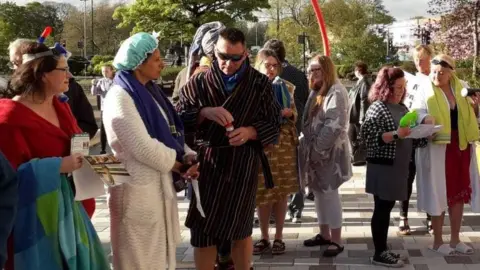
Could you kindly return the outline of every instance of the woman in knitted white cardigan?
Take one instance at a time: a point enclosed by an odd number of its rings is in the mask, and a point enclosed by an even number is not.
[[[138,33],[125,41],[114,59],[114,66],[118,71],[104,103],[104,122],[108,141],[115,155],[124,163],[132,179],[126,183],[110,188],[111,239],[113,254],[113,266],[115,270],[140,270],[163,269],[175,269],[176,255],[176,246],[180,240],[179,221],[174,180],[182,181],[181,174],[185,157],[191,157],[196,154],[184,144],[183,133],[183,125],[168,100],[162,92],[152,81],[158,78],[163,67],[156,37],[146,33]],[[196,174],[197,167],[193,165],[186,175]]]

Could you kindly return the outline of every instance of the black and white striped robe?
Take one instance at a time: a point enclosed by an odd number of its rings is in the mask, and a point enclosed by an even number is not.
[[[202,218],[196,207],[196,199],[192,197],[185,225],[197,232],[202,232],[210,238],[221,240],[241,240],[251,235],[255,208],[255,200],[258,180],[259,152],[254,145],[262,146],[273,143],[279,135],[280,121],[280,107],[274,96],[271,84],[266,77],[254,69],[248,64],[237,85],[231,94],[227,93],[218,64],[214,62],[211,69],[206,72],[194,75],[181,90],[179,102],[177,108],[180,116],[184,122],[186,134],[195,134],[195,139],[187,135],[187,143],[198,152],[200,165],[199,187],[202,207],[207,218]],[[201,109],[205,107],[217,107],[222,106],[232,114],[234,120],[233,124],[235,128],[252,126],[256,128],[258,141],[252,142],[236,147],[230,147],[225,128],[212,121],[204,120],[200,126],[197,125],[197,118]],[[199,146],[194,143],[200,139],[209,142],[208,146]],[[192,245],[195,240],[191,239]]]

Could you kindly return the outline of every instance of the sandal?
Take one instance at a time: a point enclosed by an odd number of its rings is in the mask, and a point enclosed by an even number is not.
[[[261,255],[265,253],[266,252],[271,249],[271,247],[270,242],[264,239],[262,239],[255,242],[254,246],[253,255]]]
[[[457,252],[466,255],[470,255],[474,254],[474,250],[469,246],[462,242],[460,242],[456,245],[455,250]]]
[[[286,249],[285,244],[282,240],[277,239],[275,240],[274,241],[272,247],[272,253],[273,255],[277,255],[284,254]]]
[[[304,246],[308,247],[321,246],[328,245],[332,242],[329,240],[327,240],[323,238],[320,234],[317,234],[317,235],[311,238],[304,241]]]
[[[444,256],[452,256],[456,254],[454,249],[449,246],[451,245],[447,244],[443,244],[436,249],[433,248],[433,246],[430,246],[429,249],[430,250],[440,254]]]
[[[405,218],[401,217],[398,229],[399,230],[399,234],[404,235],[409,235],[411,234],[411,230],[409,225],[408,222],[408,218]]]
[[[333,249],[328,249],[328,248],[324,251],[323,256],[326,257],[335,257],[344,251],[344,246],[340,246],[340,245],[334,242],[331,242],[329,245],[329,247],[333,246],[337,248]]]

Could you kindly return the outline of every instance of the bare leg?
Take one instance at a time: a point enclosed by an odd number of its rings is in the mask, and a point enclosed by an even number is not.
[[[332,229],[331,230],[331,241],[341,246],[344,246],[342,245],[341,232],[341,226],[340,228]],[[336,247],[332,246],[330,246],[329,249],[336,249]]]
[[[327,224],[321,224],[320,227],[320,233],[322,237],[326,240],[331,240],[330,226]]]
[[[214,269],[217,253],[216,246],[210,246],[212,247],[202,248],[195,248],[194,251],[195,268],[198,270],[210,270]]]
[[[264,205],[257,207],[257,212],[259,220],[259,225],[261,230],[262,238],[262,239],[269,240],[269,223],[272,207],[271,203],[266,205]]]
[[[464,204],[462,203],[458,203],[449,208],[449,214],[451,231],[451,235],[450,246],[454,249],[460,241],[459,235],[463,217]]]
[[[432,224],[434,240],[433,247],[434,249],[438,249],[442,244],[444,244],[442,236],[443,228],[445,213],[441,213],[443,214],[439,216],[432,216]]]
[[[287,211],[287,202],[288,198],[286,197],[283,199],[278,201],[273,205],[273,209],[275,217],[275,228],[276,226],[275,239],[278,240],[282,240],[283,238],[283,231],[286,213]]]
[[[251,236],[241,240],[234,241],[232,251],[232,258],[234,262],[235,268],[237,270],[249,270],[250,268],[251,257],[253,252],[253,245]],[[209,269],[209,270],[213,269],[213,267]]]

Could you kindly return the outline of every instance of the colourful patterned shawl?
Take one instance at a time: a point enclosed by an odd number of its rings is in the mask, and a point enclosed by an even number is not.
[[[59,173],[61,158],[46,158],[44,159],[35,159],[20,166],[18,170],[19,188],[18,186],[19,197],[18,210],[14,227],[15,270],[31,270],[38,269],[61,270],[65,269],[78,270],[101,270],[110,269],[100,241],[93,226],[80,202],[74,201],[74,195],[68,179]]]

